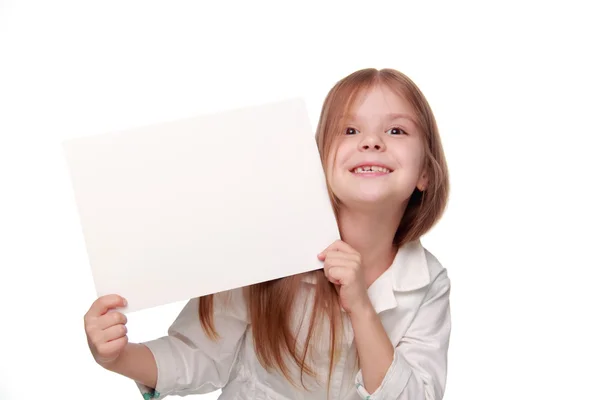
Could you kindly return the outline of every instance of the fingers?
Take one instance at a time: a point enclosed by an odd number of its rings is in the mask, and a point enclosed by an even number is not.
[[[103,343],[113,341],[121,338],[127,335],[127,326],[120,324],[109,327],[101,332],[101,342]]]
[[[116,325],[125,325],[127,322],[127,317],[123,313],[114,311],[116,312],[110,312],[96,319],[94,324],[98,329],[103,330]]]
[[[128,342],[126,325],[127,321],[127,317],[122,313],[114,309],[127,306],[127,302],[123,297],[114,294],[99,297],[90,307],[84,318],[84,324],[89,346],[97,362],[103,365],[107,365],[118,357]]]
[[[118,319],[112,317],[118,313],[109,313],[96,319],[101,325],[94,324],[86,325],[86,331],[90,348],[97,361],[101,363],[110,362],[118,356],[128,342],[127,333],[127,327],[123,323],[112,324]],[[99,326],[113,324],[105,328],[100,330]],[[123,322],[123,316],[118,320]]]
[[[122,297],[117,295],[107,295],[98,298],[92,305],[84,318],[85,331],[89,339],[97,346],[107,341],[116,339],[126,334],[126,328],[127,318],[123,313],[116,311],[108,312],[119,306],[123,306],[126,303]]]
[[[337,285],[344,285],[354,281],[359,271],[361,263],[361,258],[360,254],[345,242],[338,240],[317,255],[319,259],[324,262],[323,268],[326,276],[331,282]]]
[[[122,347],[128,343],[128,338],[127,336],[123,336],[119,338],[105,343],[105,344],[101,345],[98,350],[106,354],[110,354],[118,351],[123,348]]]
[[[360,257],[361,256],[356,253],[351,253],[335,250],[331,250],[326,253],[324,262],[325,261],[332,260],[345,260],[350,261],[355,263],[359,263],[360,261]]]
[[[341,252],[351,254],[359,255],[359,253],[349,245],[341,240],[337,240],[320,253],[318,254],[318,258],[322,261],[324,260],[327,254],[333,251]]]
[[[96,346],[108,340],[113,340],[120,336],[114,336],[115,332],[122,332],[122,335],[126,334],[126,328],[127,318],[122,313],[116,312],[108,313],[100,317],[95,318],[91,317],[85,322],[85,330],[87,335]]]
[[[330,251],[325,258],[323,267],[325,271],[333,267],[342,267],[348,269],[357,271],[360,267],[360,256],[353,254],[346,253],[337,251]]]
[[[107,313],[111,309],[119,307],[125,307],[127,304],[126,300],[122,297],[116,294],[112,294],[99,297],[91,306],[87,313],[86,312],[86,317],[98,317]]]
[[[342,285],[347,281],[348,273],[347,268],[342,267],[338,266],[327,268],[323,271],[325,271],[325,276],[333,283],[337,285]]]
[[[332,252],[327,255],[324,264],[324,268],[325,276],[332,282],[336,284],[345,284],[353,281],[357,274],[359,273],[360,265],[357,260],[355,255],[337,252]]]
[[[98,356],[100,361],[104,360],[108,361],[114,359],[123,349],[128,342],[128,336],[122,336],[117,339],[100,344],[97,348]]]

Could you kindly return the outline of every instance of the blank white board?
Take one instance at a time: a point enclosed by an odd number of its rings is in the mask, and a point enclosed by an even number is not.
[[[317,254],[340,236],[327,193],[323,171],[306,107],[302,99],[295,98],[282,101],[236,109],[124,131],[71,139],[63,142],[64,149],[93,277],[98,296],[114,293],[124,296],[129,303],[123,312],[131,312],[321,268]]]

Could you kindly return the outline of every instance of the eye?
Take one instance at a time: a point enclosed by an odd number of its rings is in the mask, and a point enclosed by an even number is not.
[[[350,127],[349,126],[346,130],[345,134],[348,135],[354,135],[358,133],[359,132],[355,129]]]
[[[405,131],[398,127],[395,127],[390,129],[385,133],[389,133],[391,135],[400,135],[407,134]]]

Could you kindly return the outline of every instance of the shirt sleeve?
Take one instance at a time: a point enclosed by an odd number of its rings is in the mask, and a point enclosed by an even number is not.
[[[380,386],[372,393],[368,393],[364,386],[362,371],[358,372],[355,379],[356,389],[361,397],[366,400],[441,400],[445,391],[447,372],[447,356],[451,326],[449,299],[450,289],[450,282],[445,268],[430,286],[428,293],[413,322],[405,335],[395,349],[393,360]]]
[[[156,388],[150,388],[140,383],[136,383],[144,399],[162,399],[168,396],[176,395],[180,396],[209,393],[222,388],[227,384],[239,351],[248,323],[248,316],[241,288],[216,294],[214,298],[214,325],[219,337],[215,342],[207,336],[202,327],[198,313],[199,299],[195,298],[189,301],[168,330],[168,335],[154,340],[142,343],[148,347],[154,356],[158,371]]]

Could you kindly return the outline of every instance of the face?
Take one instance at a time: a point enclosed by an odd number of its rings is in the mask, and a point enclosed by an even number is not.
[[[328,170],[332,191],[345,207],[367,207],[405,204],[417,186],[421,190],[426,188],[427,178],[424,172],[424,150],[421,135],[417,128],[414,112],[410,104],[385,86],[377,85],[368,91],[354,106],[346,123],[343,134],[336,139],[333,150],[335,156],[330,159]]]

